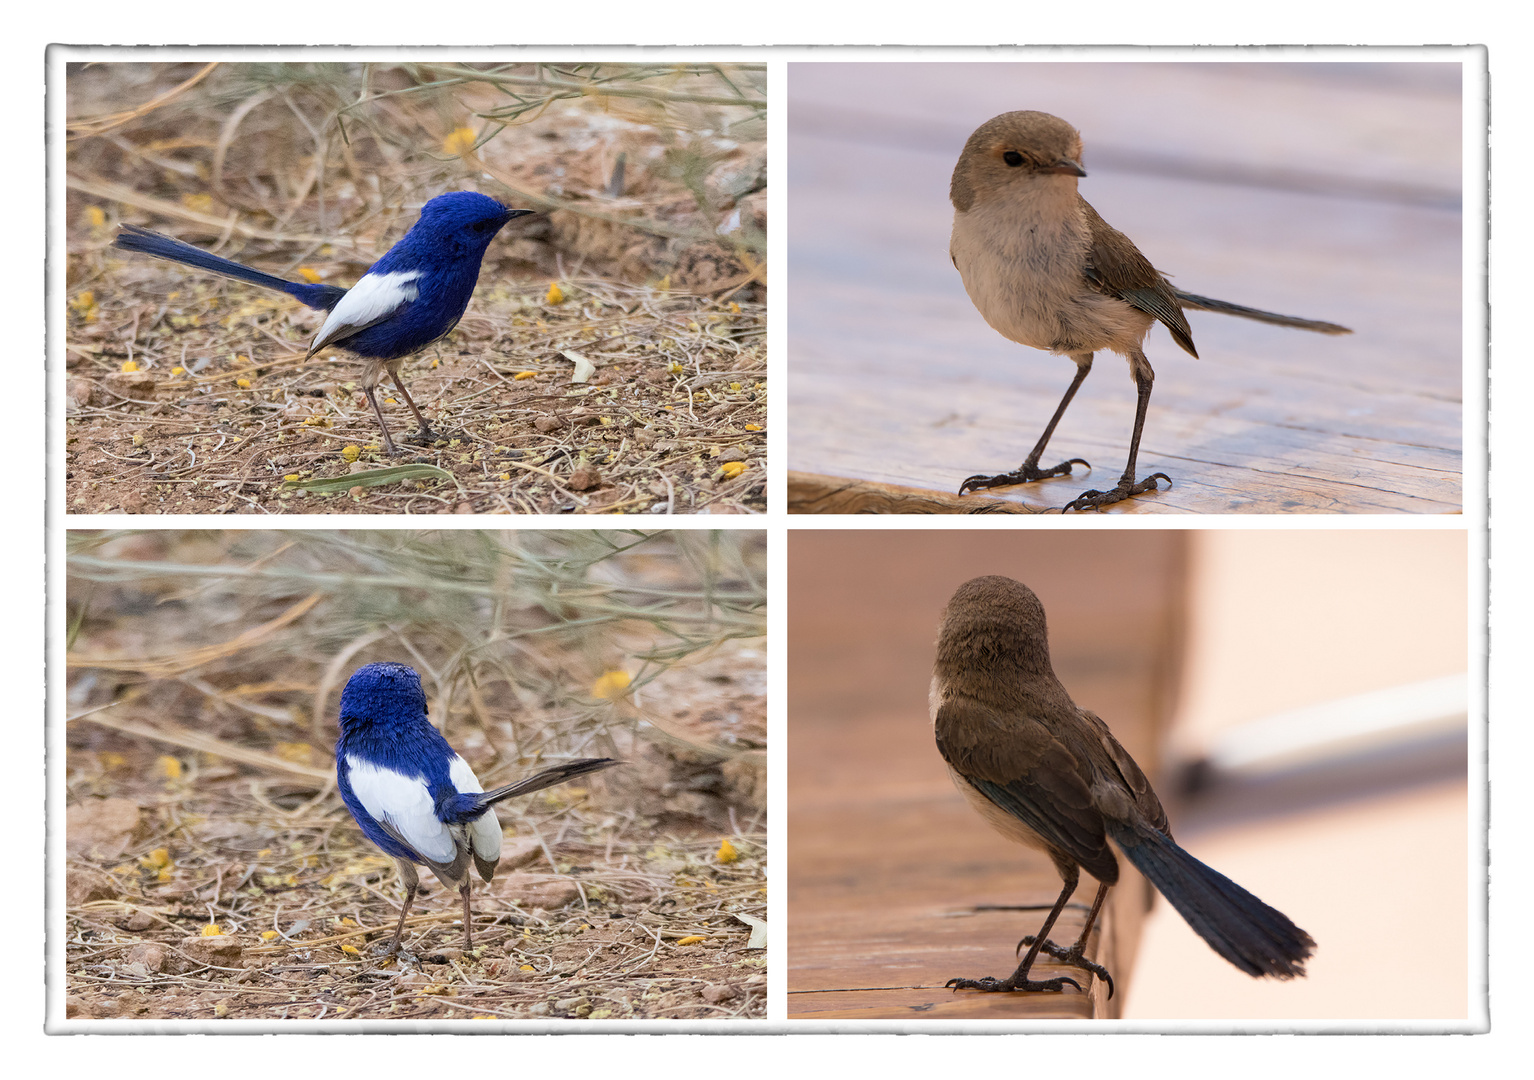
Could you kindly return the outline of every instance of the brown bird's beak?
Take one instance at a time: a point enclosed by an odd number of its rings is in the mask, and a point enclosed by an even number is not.
[[[1063,158],[1053,166],[1042,168],[1038,172],[1053,174],[1072,175],[1084,178],[1087,174],[1085,169],[1073,159]]]

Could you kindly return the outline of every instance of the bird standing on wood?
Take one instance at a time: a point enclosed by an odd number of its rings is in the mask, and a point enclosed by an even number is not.
[[[406,897],[388,953],[396,951],[420,881],[414,866],[427,865],[443,885],[462,894],[465,952],[471,951],[470,861],[484,881],[491,882],[500,857],[502,833],[492,807],[505,799],[541,790],[621,763],[612,759],[577,759],[485,793],[471,768],[428,720],[426,700],[417,671],[401,663],[372,663],[359,668],[348,681],[340,702],[340,736],[336,744],[337,786],[343,801],[367,838],[395,860],[406,889]]]
[[[1077,179],[1084,176],[1081,136],[1070,124],[1045,112],[1021,111],[997,115],[970,135],[953,172],[950,193],[955,212],[950,251],[970,298],[990,326],[1012,341],[1070,357],[1078,367],[1074,378],[1036,445],[1018,469],[1010,473],[971,476],[962,482],[959,493],[1071,474],[1073,464],[1091,465],[1078,457],[1049,468],[1039,468],[1040,458],[1061,417],[1090,370],[1095,351],[1106,349],[1127,358],[1139,395],[1126,470],[1114,489],[1085,491],[1063,509],[1099,508],[1156,489],[1158,479],[1172,482],[1163,472],[1136,480],[1136,461],[1154,376],[1141,346],[1151,326],[1160,320],[1183,349],[1197,357],[1184,309],[1213,311],[1329,334],[1352,333],[1348,328],[1333,323],[1280,315],[1174,289],[1125,235],[1109,226],[1077,192]]]
[[[1113,993],[1111,973],[1085,956],[1088,938],[1119,871],[1115,849],[1141,872],[1216,952],[1249,975],[1286,979],[1302,974],[1316,943],[1287,917],[1183,850],[1172,838],[1165,813],[1144,774],[1097,715],[1077,707],[1052,671],[1043,606],[1029,588],[1004,576],[975,577],[955,592],[943,614],[929,702],[938,746],[956,786],[987,822],[1009,839],[1049,854],[1065,885],[1037,935],[1021,939],[1028,951],[1010,978],[950,979],[948,987],[986,991],[1061,991],[1064,985],[1081,986],[1068,977],[1034,981],[1028,973],[1040,952],[1102,978]],[[1067,949],[1048,941],[1050,931],[1077,886],[1083,868],[1100,884],[1080,937]]]
[[[508,208],[492,198],[475,192],[450,192],[427,201],[416,224],[348,290],[333,285],[290,282],[218,256],[166,236],[125,223],[114,247],[181,263],[288,294],[311,308],[330,312],[309,347],[305,359],[333,344],[367,360],[360,385],[379,422],[388,455],[398,454],[375,396],[375,388],[386,370],[420,426],[417,438],[429,444],[436,436],[399,378],[401,361],[449,333],[462,316],[473,293],[487,246],[507,222],[535,211]]]

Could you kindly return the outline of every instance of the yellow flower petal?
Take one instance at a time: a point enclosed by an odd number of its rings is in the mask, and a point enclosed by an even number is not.
[[[706,936],[696,935],[680,938],[676,944],[679,946],[688,946],[706,941]]]
[[[225,933],[217,923],[210,923],[203,926],[201,930],[201,936],[206,937],[221,936]]]
[[[546,295],[546,303],[550,305],[556,305],[560,303],[564,300],[564,295],[557,282],[551,282]]]
[[[448,155],[459,156],[465,155],[473,150],[476,140],[476,135],[473,129],[465,126],[457,128],[444,139],[443,146],[443,152]]]
[[[615,669],[605,672],[593,682],[591,690],[592,696],[607,700],[614,700],[622,696],[631,683],[631,676],[624,671]]]
[[[739,854],[728,838],[722,840],[721,844],[716,854],[716,859],[722,863],[733,863],[739,859]]]
[[[743,462],[734,461],[724,463],[721,467],[721,471],[726,479],[732,479],[738,476],[747,469],[747,465]]]

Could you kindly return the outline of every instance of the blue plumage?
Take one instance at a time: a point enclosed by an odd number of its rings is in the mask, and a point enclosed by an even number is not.
[[[395,859],[406,887],[406,899],[389,951],[397,949],[420,880],[414,866],[427,865],[445,886],[459,891],[463,897],[465,950],[472,948],[469,896],[471,862],[485,882],[491,881],[500,856],[501,832],[492,808],[499,801],[562,783],[577,776],[617,765],[614,759],[577,759],[485,793],[470,767],[428,720],[427,703],[418,674],[406,664],[374,662],[356,670],[341,694],[340,735],[336,744],[337,784],[343,801],[367,838]]]
[[[290,282],[209,253],[169,237],[126,224],[114,244],[116,248],[181,263],[287,294],[310,307],[330,313],[308,350],[309,356],[333,344],[367,360],[360,383],[382,430],[388,454],[398,453],[374,394],[382,373],[387,371],[421,427],[421,438],[432,441],[434,434],[398,376],[401,361],[452,331],[462,316],[473,293],[487,246],[508,221],[534,211],[511,209],[487,196],[473,192],[450,192],[428,200],[413,227],[349,290],[330,285]]]

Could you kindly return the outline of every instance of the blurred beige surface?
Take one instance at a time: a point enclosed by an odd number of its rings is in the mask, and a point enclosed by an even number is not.
[[[1163,901],[1148,916],[1125,1018],[1299,1018],[1464,1019],[1469,985],[1468,788],[1464,780],[1447,780],[1281,817],[1178,836],[1199,857],[1295,918],[1319,943],[1307,978],[1285,984],[1249,979],[1220,961]],[[1190,567],[1191,605],[1182,701],[1172,735],[1177,754],[1193,756],[1221,731],[1285,710],[1468,670],[1467,538],[1462,531],[1204,531],[1196,533]]]

